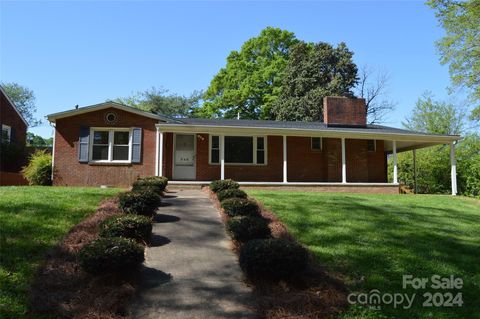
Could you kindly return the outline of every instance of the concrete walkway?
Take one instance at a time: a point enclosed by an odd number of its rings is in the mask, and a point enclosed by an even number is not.
[[[152,247],[147,248],[143,282],[138,296],[131,309],[131,318],[154,318],[177,319],[255,318],[251,305],[253,301],[250,289],[242,281],[242,274],[236,257],[229,247],[229,240],[226,235],[218,213],[206,195],[198,189],[185,189],[167,193],[167,197],[157,213],[157,221],[153,226],[153,234]]]

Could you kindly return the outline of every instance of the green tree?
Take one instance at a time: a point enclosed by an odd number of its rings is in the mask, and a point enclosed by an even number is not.
[[[449,64],[449,70],[452,82],[455,86],[468,88],[471,93],[471,98],[475,101],[480,101],[480,2],[477,0],[431,0],[427,2],[429,6],[435,10],[435,13],[441,25],[446,30],[446,35],[437,42],[437,47],[441,56],[441,64]],[[480,106],[477,106],[472,118],[480,113]]]
[[[170,93],[167,89],[151,87],[153,88],[144,91],[138,92],[129,97],[123,98],[118,98],[114,100],[116,102],[138,108],[146,111],[174,117],[184,117],[192,115],[199,106],[201,100],[204,92],[199,91],[195,91],[188,97]]]
[[[34,114],[36,113],[35,96],[33,91],[26,87],[20,85],[16,83],[10,82],[12,83],[3,83],[1,84],[4,90],[8,96],[14,103],[16,107],[19,112],[28,123],[29,127],[37,126],[41,124],[41,121],[35,118]]]
[[[465,111],[459,107],[452,105],[454,104],[434,100],[434,95],[430,92],[425,92],[417,101],[412,113],[402,124],[407,128],[414,131],[439,134],[461,134],[464,128],[465,118]]]
[[[277,120],[306,121],[323,121],[323,97],[332,95],[353,96],[352,90],[357,83],[357,67],[352,59],[354,53],[348,49],[345,43],[341,43],[335,48],[328,43],[320,42],[315,44],[301,42],[292,47],[286,68],[279,98],[273,105],[272,112]]]
[[[53,138],[48,138],[46,139],[42,137],[31,132],[27,132],[27,136],[26,138],[27,142],[27,146],[38,147],[51,147],[53,144]]]
[[[456,147],[457,167],[457,182],[459,194],[472,196],[480,196],[480,137],[476,134],[465,133],[463,125],[466,119],[464,110],[449,103],[435,100],[431,94],[426,94],[418,100],[412,113],[403,124],[406,128],[426,133],[445,134],[466,134]],[[418,150],[416,154],[417,180],[418,193],[447,193],[451,192],[450,167],[450,149],[448,145],[441,145]],[[413,152],[403,152],[398,154],[398,168],[399,180],[413,189],[414,185]],[[389,175],[392,176],[392,158],[389,162]]]
[[[271,119],[271,108],[281,91],[284,70],[287,63],[290,47],[299,41],[292,32],[270,27],[266,27],[259,35],[248,40],[243,44],[240,51],[232,51],[227,58],[227,64],[213,78],[205,94],[205,103],[197,112],[197,116],[208,117],[217,117],[234,118],[239,117],[249,119]]]

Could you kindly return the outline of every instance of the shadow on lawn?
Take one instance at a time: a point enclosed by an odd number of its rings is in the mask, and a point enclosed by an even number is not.
[[[320,262],[327,265],[330,270],[340,274],[352,290],[369,291],[377,288],[383,293],[418,293],[413,310],[396,310],[391,306],[384,306],[383,313],[402,318],[417,318],[420,312],[430,313],[437,318],[472,318],[480,312],[478,301],[480,294],[480,285],[478,285],[480,241],[479,216],[472,211],[465,211],[453,204],[451,208],[439,207],[422,202],[420,198],[410,197],[413,202],[370,202],[364,198],[352,196],[337,196],[340,198],[312,198],[299,196],[285,207],[275,210],[275,200],[280,194],[268,193],[268,202],[299,240],[310,247],[314,251]],[[463,292],[464,307],[422,309],[423,292],[447,292],[440,290],[429,289],[423,290],[402,289],[402,276],[408,274],[418,277],[430,278],[435,274],[445,277],[452,275],[463,278],[464,284],[462,291],[450,291],[455,294]],[[288,215],[291,211],[301,218]]]

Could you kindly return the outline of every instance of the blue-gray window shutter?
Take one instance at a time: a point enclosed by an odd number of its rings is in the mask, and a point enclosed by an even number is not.
[[[132,154],[131,159],[132,163],[140,163],[141,161],[141,154],[142,134],[142,129],[140,128],[133,128],[132,133]]]
[[[90,128],[88,127],[82,126],[81,128],[80,126],[79,143],[79,153],[78,151],[79,162],[80,162],[84,163],[89,161],[89,143],[90,137],[89,139]]]

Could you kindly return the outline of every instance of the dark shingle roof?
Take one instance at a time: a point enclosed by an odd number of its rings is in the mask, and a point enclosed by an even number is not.
[[[391,133],[421,135],[437,135],[390,127],[370,124],[365,127],[337,126],[328,126],[322,122],[283,121],[261,120],[248,120],[226,119],[214,119],[192,118],[177,118],[172,124],[186,125],[213,126],[241,127],[258,128],[296,129],[315,130],[341,131],[362,132]]]

